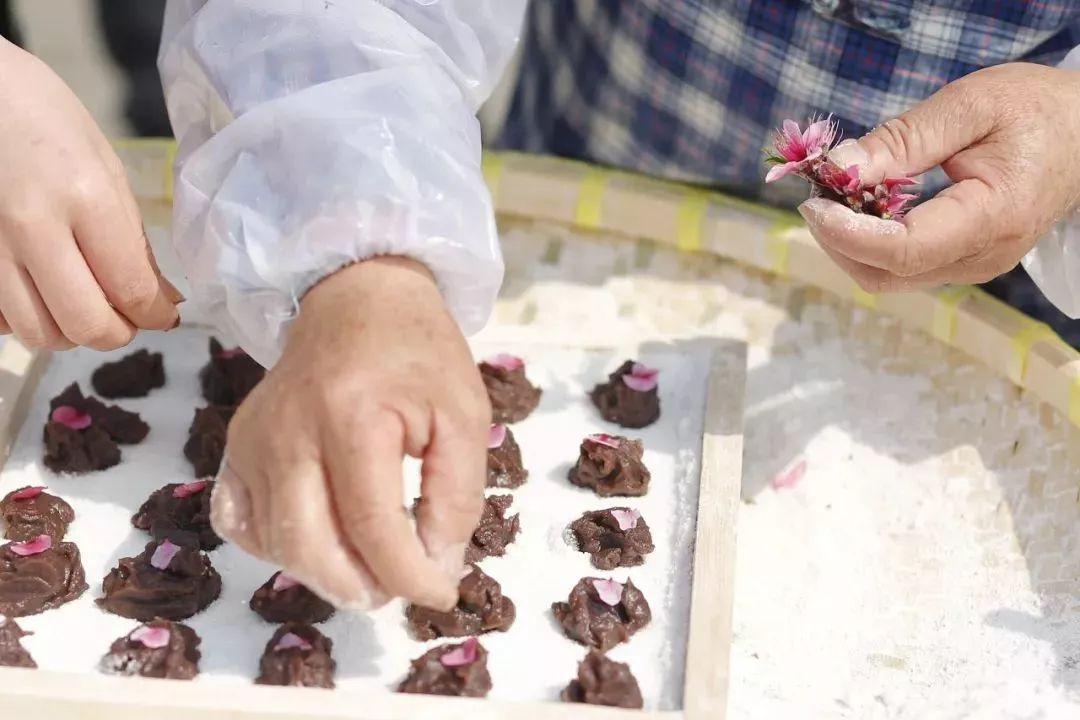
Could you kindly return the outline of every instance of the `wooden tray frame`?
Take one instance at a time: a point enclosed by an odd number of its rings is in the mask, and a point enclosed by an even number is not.
[[[350,690],[331,691],[251,686],[190,685],[171,681],[0,668],[0,718],[71,720],[189,720],[197,713],[200,720],[417,720],[429,718],[443,720],[558,720],[568,715],[585,720],[723,720],[726,714],[734,589],[735,527],[741,487],[746,351],[744,343],[715,339],[630,342],[554,338],[546,332],[542,344],[588,349],[640,345],[643,350],[658,344],[703,348],[711,353],[701,455],[701,468],[682,710],[670,712],[636,711],[549,702],[513,702],[401,695],[392,693],[369,694]],[[27,350],[11,340],[0,349],[0,468],[6,461],[52,354]],[[499,329],[476,340],[507,344],[539,342],[532,332]]]

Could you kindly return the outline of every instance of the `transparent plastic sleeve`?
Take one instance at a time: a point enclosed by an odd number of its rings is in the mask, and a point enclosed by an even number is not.
[[[1074,319],[1080,318],[1080,211],[1070,215],[1057,223],[1022,260],[1024,268],[1046,297],[1065,314]],[[1080,48],[1074,48],[1059,66],[1069,70],[1080,70]]]
[[[490,199],[480,170],[481,148],[476,111],[494,87],[516,44],[527,0],[169,0],[159,60],[169,113],[179,144],[174,186],[174,243],[196,301],[260,363],[274,364],[302,295],[322,278],[345,265],[379,255],[409,256],[425,264],[435,276],[449,308],[467,334],[485,324],[502,280],[503,267]]]

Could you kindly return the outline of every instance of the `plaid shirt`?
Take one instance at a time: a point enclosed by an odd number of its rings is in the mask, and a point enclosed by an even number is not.
[[[1054,64],[1080,42],[1080,0],[533,0],[524,39],[520,80],[498,143],[500,147],[573,157],[662,177],[700,183],[789,208],[806,198],[805,186],[796,180],[764,186],[761,150],[784,119],[832,113],[845,137],[857,137],[919,102],[949,82],[984,67],[1017,60]],[[1059,330],[1080,342],[1080,323],[1068,327],[1038,304],[1042,297],[1011,282],[998,285],[1008,300],[1055,323]],[[945,177],[938,172],[925,177],[928,192],[942,187]]]

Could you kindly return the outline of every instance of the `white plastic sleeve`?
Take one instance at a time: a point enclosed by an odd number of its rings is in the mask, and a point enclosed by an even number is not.
[[[1080,318],[1080,212],[1076,212],[1057,223],[1021,261],[1025,269],[1047,298],[1064,313],[1073,319]],[[1059,67],[1070,70],[1080,70],[1080,47],[1072,50]]]
[[[301,296],[319,280],[345,265],[379,255],[405,255],[424,263],[435,276],[446,303],[466,334],[485,324],[502,280],[503,268],[491,203],[480,168],[481,148],[476,112],[494,87],[517,42],[527,0],[169,0],[159,59],[169,113],[179,144],[174,187],[174,244],[196,301],[261,364],[275,363]]]

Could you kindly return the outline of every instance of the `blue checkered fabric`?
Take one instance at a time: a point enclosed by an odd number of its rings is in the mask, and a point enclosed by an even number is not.
[[[671,179],[696,182],[789,208],[805,198],[805,185],[796,179],[764,187],[761,151],[782,121],[832,113],[845,137],[856,137],[922,100],[947,83],[984,67],[1017,60],[1053,64],[1080,42],[1080,0],[543,0],[533,0],[524,34],[521,78],[497,143],[498,147],[566,156]],[[940,188],[945,178],[939,173],[928,177],[925,191]],[[1080,341],[1080,330],[1058,327]]]

